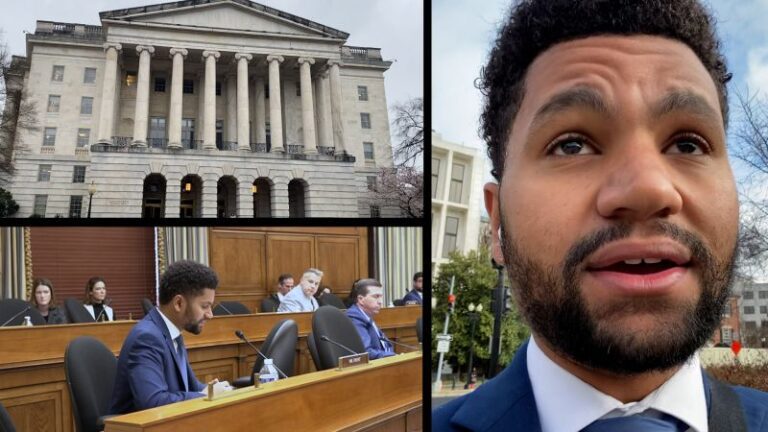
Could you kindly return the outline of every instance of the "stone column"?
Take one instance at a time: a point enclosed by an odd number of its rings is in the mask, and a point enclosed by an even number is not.
[[[219,51],[209,51],[207,50],[202,52],[202,57],[205,62],[204,115],[204,138],[203,149],[208,150],[212,150],[216,149],[216,97],[215,93],[216,75],[216,62],[220,55]],[[215,215],[215,206],[214,208],[214,217]]]
[[[254,218],[254,213],[253,194],[251,190],[253,182],[251,179],[251,182],[241,181],[239,183],[237,192],[238,196],[237,214],[239,218]]]
[[[345,152],[343,120],[342,103],[342,93],[339,66],[339,60],[329,60],[328,63],[330,67],[330,80],[331,102],[332,127],[333,131],[333,139],[337,154]]]
[[[166,174],[165,214],[164,215],[165,218],[180,218],[180,197],[182,189],[181,182],[182,176],[176,172]]]
[[[300,66],[301,103],[302,107],[302,120],[303,134],[304,154],[317,154],[317,146],[315,138],[315,121],[311,74],[310,67],[316,61],[312,58],[301,57],[297,60]]]
[[[139,57],[139,64],[134,122],[133,144],[142,147],[147,147],[149,98],[149,92],[150,88],[149,84],[150,76],[150,59],[155,50],[153,46],[137,45],[136,50]]]
[[[197,83],[194,91],[197,97],[198,106],[195,127],[195,140],[202,142],[204,136],[205,126],[204,118],[205,106],[204,90],[205,88],[205,76],[204,71],[197,74]],[[198,150],[202,149],[202,145],[199,149]]]
[[[116,88],[117,78],[117,65],[118,55],[122,48],[121,44],[106,42],[104,46],[106,57],[100,112],[98,137],[98,143],[111,143],[111,140],[113,132]]]
[[[271,152],[282,153],[286,151],[283,145],[283,132],[281,112],[282,111],[281,102],[280,73],[279,66],[284,60],[283,56],[275,55],[268,55],[267,59],[269,66],[270,119],[271,148]]]
[[[248,83],[248,63],[252,58],[252,54],[236,53],[235,58],[237,62],[237,143],[239,151],[250,151],[249,138],[249,106]]]
[[[257,77],[254,84],[255,90],[255,117],[254,121],[255,129],[255,139],[256,143],[266,144],[266,117],[265,94],[265,83],[263,77]]]
[[[318,145],[322,147],[333,147],[333,139],[330,135],[331,126],[330,113],[330,108],[328,105],[328,74],[326,70],[316,76],[316,98],[317,114],[318,136]]]
[[[237,131],[237,117],[236,108],[237,100],[236,75],[232,73],[227,75],[226,94],[226,115],[225,126],[226,134],[225,141],[236,141]]]
[[[172,67],[171,94],[169,116],[168,122],[169,128],[169,148],[181,148],[182,129],[181,125],[182,119],[183,88],[184,68],[183,62],[189,52],[185,49],[181,48],[172,48],[169,50],[173,65]]]
[[[200,176],[203,181],[201,197],[201,216],[205,218],[217,218],[217,204],[218,192],[217,194],[218,179],[211,175],[202,175]]]

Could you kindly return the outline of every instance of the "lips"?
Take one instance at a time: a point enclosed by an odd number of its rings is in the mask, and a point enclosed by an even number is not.
[[[690,277],[692,264],[690,251],[684,246],[668,238],[642,240],[628,240],[613,242],[599,249],[587,259],[586,273],[594,282],[614,292],[629,295],[664,295],[669,293],[685,279]]]

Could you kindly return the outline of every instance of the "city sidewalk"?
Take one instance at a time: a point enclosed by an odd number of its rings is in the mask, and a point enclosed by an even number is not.
[[[430,385],[431,393],[431,397],[458,397],[466,394],[471,392],[479,386],[483,381],[479,381],[475,385],[473,389],[464,389],[465,382],[456,380],[455,390],[450,380],[444,380],[443,383],[442,388],[437,392],[434,391],[434,380]]]

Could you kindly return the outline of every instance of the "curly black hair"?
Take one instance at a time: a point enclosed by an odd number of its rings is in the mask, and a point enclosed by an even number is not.
[[[718,92],[723,119],[727,127],[728,109],[726,84],[730,79],[720,42],[716,36],[714,19],[709,10],[697,0],[520,0],[513,5],[499,33],[486,65],[482,69],[477,85],[484,96],[484,106],[481,118],[481,133],[488,146],[488,154],[492,161],[494,177],[499,181],[503,173],[506,141],[524,95],[525,76],[529,67],[537,56],[556,44],[597,35],[654,35],[676,40],[688,45],[701,61],[713,79]]]
[[[200,295],[205,288],[216,289],[218,285],[218,278],[215,272],[210,268],[202,264],[192,261],[181,260],[171,264],[161,278],[159,289],[160,305],[167,305],[178,294],[195,297],[194,296]]]

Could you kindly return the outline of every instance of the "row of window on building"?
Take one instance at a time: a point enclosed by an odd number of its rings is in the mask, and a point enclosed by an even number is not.
[[[38,172],[38,182],[49,182],[51,178],[51,173],[54,165],[48,164],[40,164]],[[86,174],[86,166],[76,165],[73,169],[72,183],[84,183]]]
[[[82,213],[83,195],[74,195],[70,196],[69,211],[68,217],[72,218],[78,218],[82,217]],[[35,195],[34,199],[33,216],[40,217],[44,217],[46,213],[48,195]]]
[[[748,300],[754,299],[754,291],[745,291],[742,293],[743,299]],[[761,299],[768,299],[768,291],[764,290],[762,290],[758,292],[758,298]]]
[[[448,200],[452,202],[461,203],[462,200],[463,184],[465,172],[465,165],[458,163],[453,163],[451,174],[451,179]],[[432,158],[432,177],[431,186],[432,198],[438,198],[438,184],[441,160],[437,158]]]
[[[94,97],[86,96],[81,97],[80,110],[80,115],[93,115],[93,105]],[[48,98],[47,109],[47,113],[57,113],[60,111],[61,101],[61,95],[50,94]]]
[[[744,314],[747,315],[755,314],[756,308],[755,310],[755,306],[743,306]],[[768,306],[759,306],[759,313],[762,314],[768,314]]]

